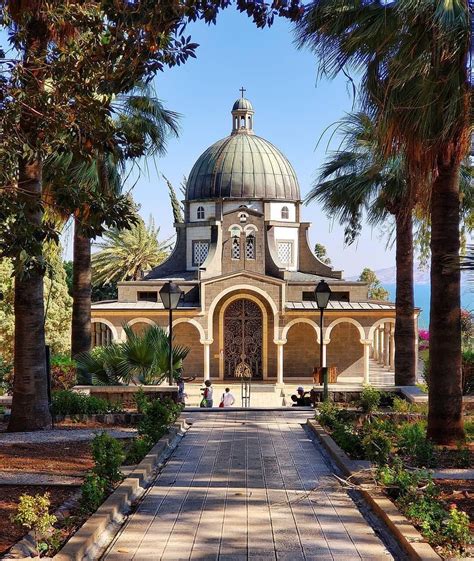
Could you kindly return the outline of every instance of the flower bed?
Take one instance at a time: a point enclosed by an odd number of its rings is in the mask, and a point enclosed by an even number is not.
[[[473,444],[460,442],[456,448],[436,447],[426,439],[426,421],[422,411],[417,407],[415,418],[409,418],[413,413],[413,407],[396,397],[391,412],[377,411],[381,400],[380,392],[372,388],[366,388],[362,393],[359,413],[338,407],[332,403],[324,403],[317,409],[318,420],[340,447],[353,459],[370,461],[377,466],[377,479],[384,487],[387,494],[432,545],[438,548],[445,554],[462,554],[471,541],[469,530],[469,515],[458,509],[455,501],[447,502],[443,489],[436,485],[426,468],[443,468],[447,467],[468,468],[474,465]],[[474,425],[471,419],[466,424],[468,438],[472,440]]]

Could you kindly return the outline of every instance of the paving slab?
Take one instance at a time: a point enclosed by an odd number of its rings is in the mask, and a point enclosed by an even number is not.
[[[108,561],[155,560],[174,561],[179,559],[197,561],[299,561],[389,560],[398,559],[392,555],[346,491],[333,476],[334,471],[319,444],[313,441],[303,426],[311,412],[281,411],[233,411],[225,412],[196,412],[186,416],[192,425],[134,514],[130,517],[102,559]]]

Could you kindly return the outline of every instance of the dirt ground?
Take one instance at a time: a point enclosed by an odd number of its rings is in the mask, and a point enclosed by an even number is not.
[[[436,484],[441,490],[440,498],[444,500],[448,504],[456,504],[457,508],[467,513],[470,518],[470,528],[472,533],[474,534],[474,480],[436,480]]]
[[[0,448],[0,476],[2,470],[11,471],[50,473],[60,475],[82,475],[89,469],[93,467],[93,461],[89,442],[82,441],[58,445],[57,443],[17,444],[3,444]]]
[[[16,511],[16,506],[21,495],[26,493],[32,495],[50,492],[51,508],[52,513],[71,496],[77,489],[77,487],[26,486],[0,486],[0,555],[4,553],[26,533],[25,530],[13,523],[10,518]]]

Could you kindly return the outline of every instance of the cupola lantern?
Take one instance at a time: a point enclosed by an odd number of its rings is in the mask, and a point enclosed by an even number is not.
[[[251,102],[244,97],[245,88],[240,88],[241,96],[234,104],[232,110],[232,120],[233,124],[232,129],[232,134],[244,133],[249,134],[253,134],[253,118],[254,112]]]

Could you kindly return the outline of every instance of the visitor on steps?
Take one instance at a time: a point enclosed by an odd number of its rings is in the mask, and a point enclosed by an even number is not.
[[[201,402],[201,407],[212,408],[213,406],[213,391],[212,384],[210,380],[206,380],[205,383],[205,387],[203,391],[203,398]]]
[[[225,392],[222,396],[221,401],[219,407],[231,407],[235,402],[235,398],[231,392],[230,393],[230,388],[225,388]]]
[[[187,396],[185,392],[185,382],[189,382],[193,381],[196,377],[190,377],[186,378],[180,375],[177,379],[178,391],[178,403],[185,404],[185,400]]]

